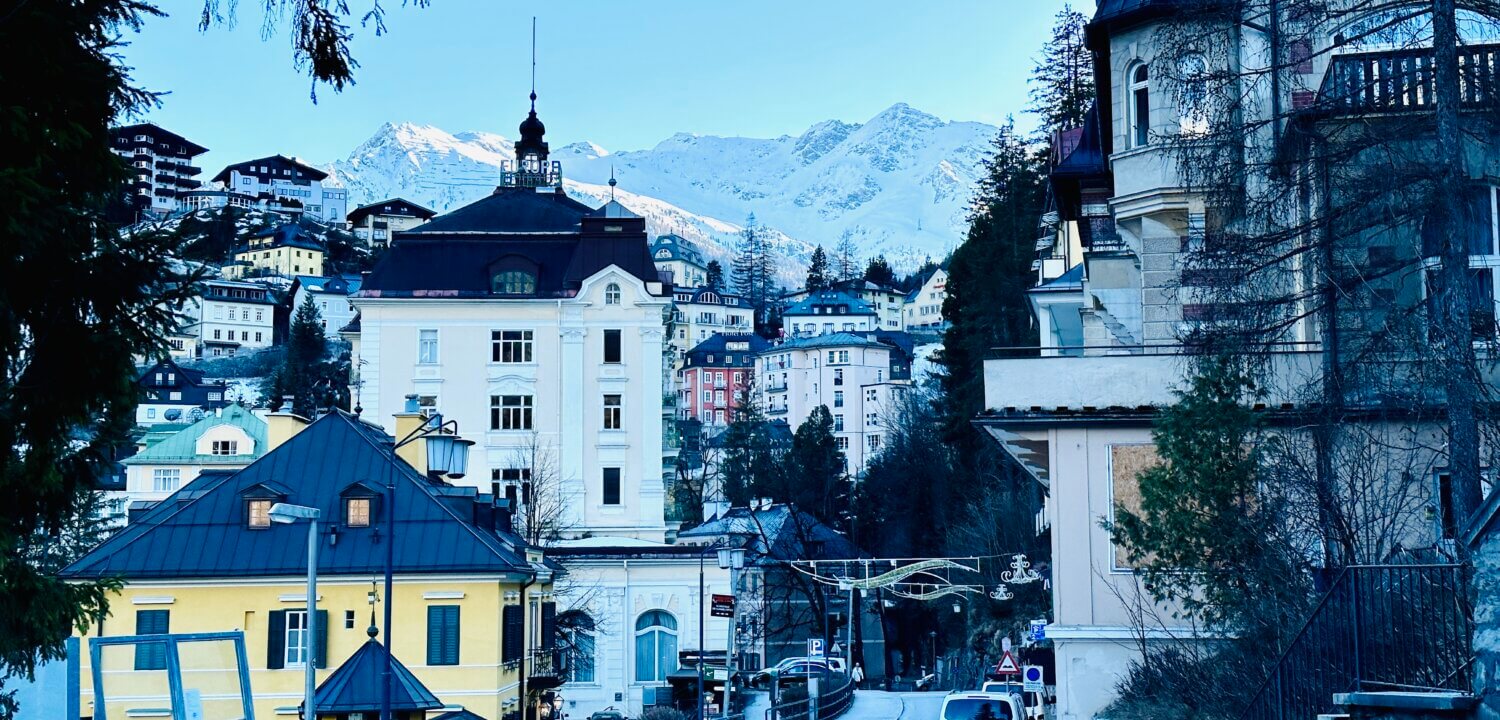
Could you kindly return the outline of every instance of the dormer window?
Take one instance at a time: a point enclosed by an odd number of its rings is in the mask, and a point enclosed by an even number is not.
[[[367,497],[352,497],[345,500],[345,525],[349,527],[369,527],[371,520],[371,499]]]
[[[620,305],[621,301],[621,289],[619,285],[615,283],[611,283],[606,287],[604,296],[606,305]]]
[[[274,501],[267,499],[249,499],[246,503],[247,513],[246,518],[247,526],[253,529],[260,529],[269,528],[271,524],[269,512]]]
[[[491,291],[496,294],[509,295],[533,295],[536,291],[536,276],[524,270],[506,270],[492,275]]]
[[[237,449],[237,441],[232,440],[212,441],[211,455],[220,456],[230,456],[238,454]]]

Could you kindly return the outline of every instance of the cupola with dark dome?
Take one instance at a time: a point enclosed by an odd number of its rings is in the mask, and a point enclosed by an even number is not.
[[[514,169],[507,167],[503,173],[502,188],[561,188],[560,163],[548,160],[549,148],[544,138],[545,126],[536,113],[535,102],[537,97],[534,91],[530,94],[531,107],[528,115],[518,126],[520,136],[514,146],[516,160]]]

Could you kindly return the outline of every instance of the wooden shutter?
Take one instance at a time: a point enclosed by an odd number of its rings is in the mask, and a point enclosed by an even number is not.
[[[541,617],[540,621],[541,633],[541,648],[545,650],[553,650],[556,646],[556,602],[542,602],[541,607]]]
[[[136,644],[135,649],[134,670],[161,670],[166,668],[166,643],[154,643],[152,644]],[[167,634],[169,630],[169,610],[137,610],[136,615],[136,635],[148,635]]]
[[[268,612],[267,669],[283,669],[285,660],[285,611],[277,610]]]
[[[328,614],[326,610],[319,609],[317,613],[317,634],[314,651],[316,667],[322,669],[327,667]]]
[[[502,662],[511,662],[521,660],[524,652],[524,619],[521,605],[508,605],[503,608],[502,615],[503,634],[502,643]]]

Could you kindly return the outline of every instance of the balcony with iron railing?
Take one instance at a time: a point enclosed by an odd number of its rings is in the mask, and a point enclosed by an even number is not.
[[[1310,111],[1332,115],[1409,112],[1431,110],[1436,104],[1434,51],[1430,48],[1412,48],[1340,54],[1333,57],[1318,91],[1316,104]],[[1500,83],[1496,80],[1500,71],[1500,44],[1464,45],[1458,49],[1459,94],[1461,107],[1470,109],[1492,104],[1500,98]]]

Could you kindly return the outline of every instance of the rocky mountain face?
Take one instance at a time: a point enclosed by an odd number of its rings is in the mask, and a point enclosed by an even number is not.
[[[647,218],[652,234],[673,232],[698,242],[711,257],[728,258],[740,229],[751,214],[771,232],[777,252],[801,266],[815,244],[830,248],[846,236],[866,255],[884,253],[897,267],[910,267],[928,257],[941,258],[960,241],[982,161],[997,128],[976,122],[947,122],[899,103],[861,124],[825,120],[800,135],[765,139],[676,134],[647,150],[611,152],[590,142],[553,143],[552,158],[562,162],[566,192],[588,203],[602,203],[609,195],[608,180],[612,171],[619,183],[614,195],[624,204]],[[510,138],[487,132],[450,133],[432,126],[387,123],[348,156],[327,169],[351,192],[351,206],[399,196],[443,212],[488,194],[498,182],[501,164],[513,159]]]

